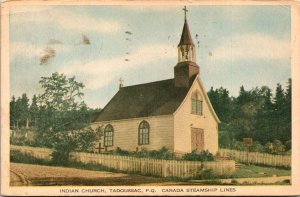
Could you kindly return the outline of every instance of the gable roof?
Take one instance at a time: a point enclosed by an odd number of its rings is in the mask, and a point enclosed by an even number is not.
[[[194,86],[194,84],[198,82],[199,85],[202,92],[204,96],[204,98],[208,106],[208,107],[214,118],[218,123],[222,123],[221,122],[216,113],[215,112],[215,111],[206,92],[202,82],[199,76],[199,73],[194,79],[193,83],[191,84],[188,92],[187,93],[187,94],[182,103],[174,113],[176,113],[179,109],[180,107],[187,98],[187,96],[190,92],[191,90],[192,92],[192,86]]]
[[[133,118],[153,116],[162,115],[169,115],[174,113],[180,105],[186,96],[190,88],[179,87],[175,87],[174,83],[174,79],[169,79],[167,80],[157,81],[155,82],[131,86],[123,87],[120,89],[98,115],[98,116],[93,122],[112,120],[128,119]],[[194,76],[192,80],[193,82],[196,76]]]

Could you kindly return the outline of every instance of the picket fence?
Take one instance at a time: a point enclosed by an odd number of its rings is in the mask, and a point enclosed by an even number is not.
[[[47,160],[45,161],[50,161],[51,159],[51,154],[53,151],[51,149],[35,147],[25,146],[10,145],[10,150],[15,151],[19,151],[25,154],[30,155],[33,157],[40,159]]]
[[[199,176],[201,173],[205,173],[210,172],[215,175],[228,174],[232,174],[235,170],[235,163],[233,160],[211,161],[204,162],[194,161],[170,160],[165,160],[145,158],[140,158],[125,156],[121,156],[104,154],[100,154],[77,152],[72,152],[70,156],[73,161],[80,162],[86,164],[90,163],[102,165],[113,169],[130,173],[145,175],[149,175],[163,177],[179,177],[183,178]],[[51,159],[50,153],[51,155],[52,150],[43,148],[39,148],[22,146],[11,146],[11,150],[17,150],[35,157],[48,160]]]
[[[147,175],[153,175],[163,177],[194,177],[206,171],[211,171],[214,175],[227,174],[232,174],[235,170],[235,162],[231,160],[225,161],[209,161],[205,162],[193,161],[171,160],[165,160],[144,158],[140,158],[125,156],[121,156],[100,154],[96,154],[77,152],[73,152],[75,153],[71,153],[71,158],[76,161],[83,163],[90,163],[99,164],[115,169],[132,173]]]
[[[219,149],[219,155],[222,157],[229,157],[229,158],[239,162],[246,163],[248,162],[252,164],[259,164],[271,166],[280,167],[285,167],[290,168],[291,166],[291,156],[289,155],[276,155],[264,153],[252,152],[242,151],[227,149]]]

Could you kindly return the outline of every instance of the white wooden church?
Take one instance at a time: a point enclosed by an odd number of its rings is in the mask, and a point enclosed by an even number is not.
[[[214,154],[218,151],[218,125],[220,122],[210,102],[200,78],[199,67],[196,62],[196,55],[195,46],[192,39],[186,17],[186,8],[185,11],[185,18],[181,38],[178,47],[178,62],[174,69],[174,78],[160,81],[123,87],[121,85],[119,90],[97,116],[91,126],[95,129],[100,126],[104,127],[104,136],[101,143],[107,151],[113,150],[119,147],[126,150],[133,151],[140,150],[144,148],[148,150],[158,150],[164,146],[175,153],[186,153],[195,150],[200,152],[206,150]]]

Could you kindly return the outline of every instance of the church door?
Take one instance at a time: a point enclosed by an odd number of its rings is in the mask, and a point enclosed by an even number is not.
[[[192,133],[191,138],[191,142],[192,150],[196,150],[198,152],[204,151],[204,133],[203,129],[197,128],[192,128],[191,135]]]

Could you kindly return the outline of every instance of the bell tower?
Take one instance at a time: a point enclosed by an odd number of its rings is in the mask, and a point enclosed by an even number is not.
[[[196,55],[195,46],[192,39],[189,28],[186,16],[187,11],[186,6],[183,8],[184,14],[184,24],[180,41],[177,48],[178,48],[178,62],[176,66],[174,68],[174,78],[175,86],[180,87],[189,87],[193,77],[199,73],[199,67],[196,63]]]

